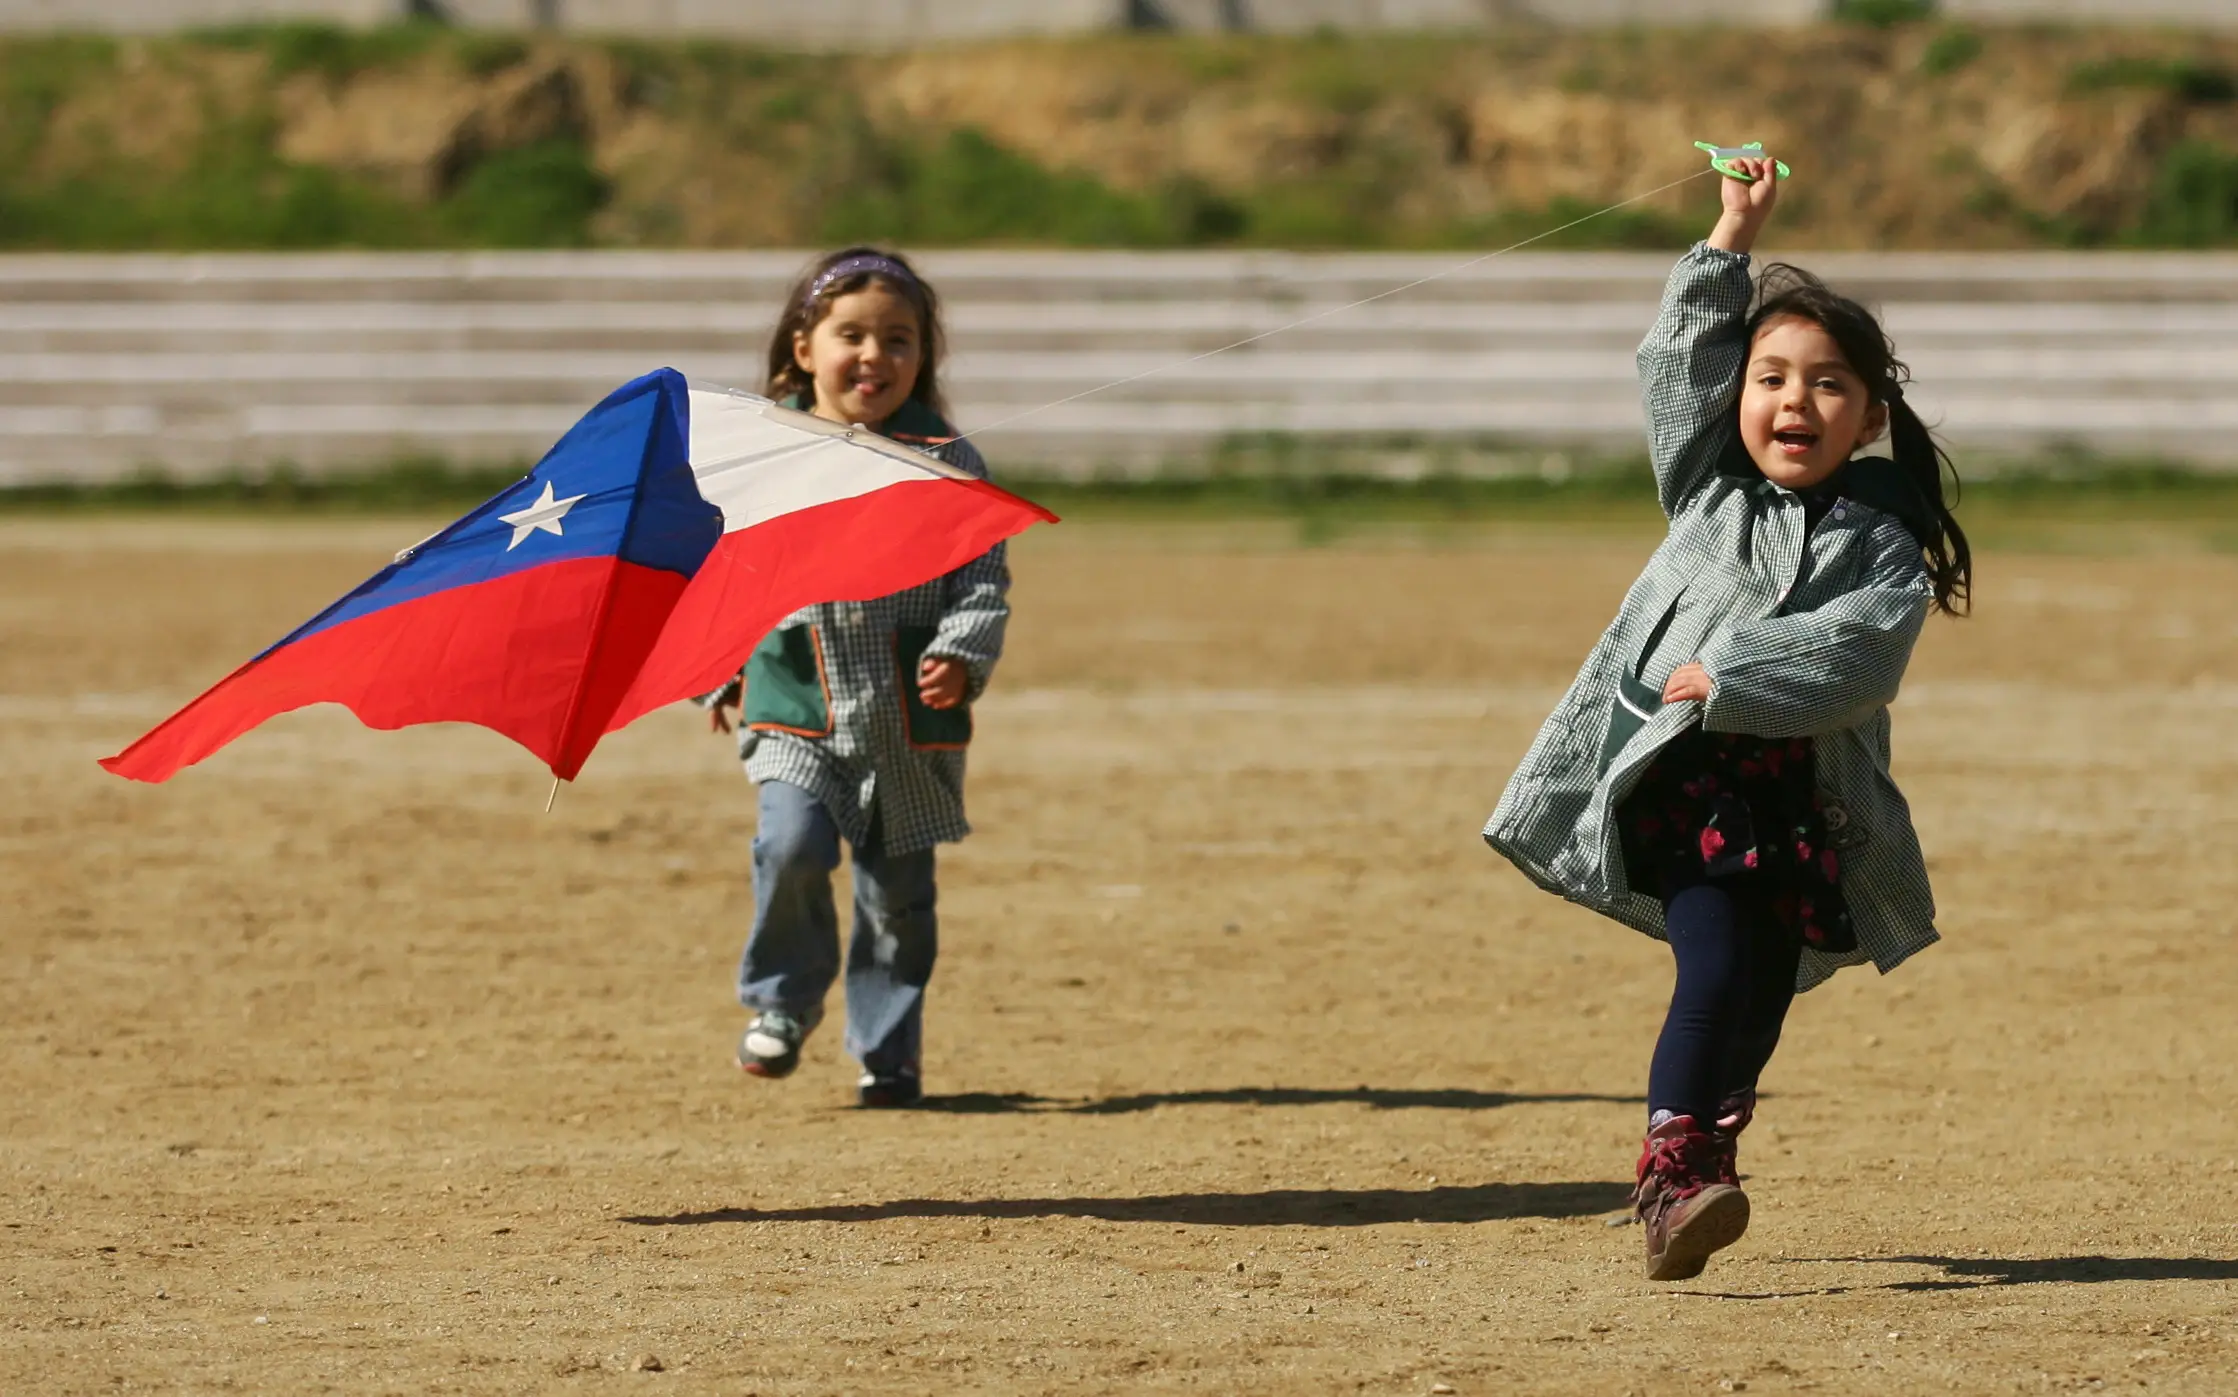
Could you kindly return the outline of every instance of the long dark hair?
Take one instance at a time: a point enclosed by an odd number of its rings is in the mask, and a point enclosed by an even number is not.
[[[1899,512],[1920,542],[1939,609],[1954,616],[1968,610],[1971,584],[1971,548],[1951,509],[1959,494],[1958,477],[1947,453],[1903,395],[1911,376],[1876,316],[1860,302],[1836,293],[1815,275],[1787,264],[1775,263],[1764,268],[1747,326],[1749,342],[1772,320],[1792,316],[1817,324],[1833,339],[1868,389],[1871,403],[1887,407],[1890,451],[1905,493],[1917,497]],[[1947,475],[1951,489],[1947,500],[1943,484]]]
[[[847,247],[818,258],[794,282],[769,342],[766,395],[780,401],[799,393],[814,398],[813,378],[796,363],[793,344],[796,334],[810,332],[827,317],[836,299],[875,284],[886,288],[909,303],[917,314],[924,359],[910,397],[946,418],[947,410],[938,375],[945,344],[938,296],[902,255],[876,246]],[[875,269],[857,270],[826,280],[825,273],[851,259],[874,259],[892,263],[901,276]]]

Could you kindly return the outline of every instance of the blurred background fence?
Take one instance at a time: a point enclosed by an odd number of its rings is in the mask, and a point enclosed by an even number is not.
[[[149,471],[184,478],[259,471],[284,461],[318,474],[428,453],[461,463],[533,457],[613,385],[665,363],[703,380],[757,387],[766,326],[803,254],[608,251],[438,254],[32,256],[0,259],[0,484],[109,481]],[[1671,261],[1669,254],[1565,253],[1501,257],[1436,283],[992,432],[985,442],[999,463],[1077,475],[1203,469],[1221,449],[1259,438],[1379,443],[1375,468],[1396,473],[1558,467],[1569,455],[1636,455],[1641,435],[1632,357]],[[2066,450],[2238,465],[2238,253],[1832,254],[1805,259],[1832,279],[1881,303],[1921,386],[1914,399],[1971,458]],[[961,426],[973,429],[1455,266],[1457,255],[952,251],[922,258],[954,310],[950,391]]]
[[[2173,23],[2238,27],[2238,4],[2230,0],[967,0],[569,0],[0,0],[0,28],[31,31],[79,28],[150,32],[227,23],[312,20],[361,25],[418,17],[503,28],[538,27],[641,35],[702,34],[848,47],[926,43],[1030,33],[1063,33],[1122,28],[1290,32],[1385,29],[1465,29],[1531,22],[1569,25],[1801,23],[1853,13],[1901,15],[1934,11],[1955,19]]]

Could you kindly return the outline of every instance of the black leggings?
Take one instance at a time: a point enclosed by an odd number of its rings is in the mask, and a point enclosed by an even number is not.
[[[1667,933],[1678,967],[1669,1011],[1652,1059],[1647,1095],[1651,1117],[1659,1111],[1691,1116],[1706,1130],[1724,1097],[1754,1088],[1777,1043],[1792,998],[1802,941],[1773,918],[1751,874],[1737,878],[1700,882],[1672,890],[1665,898]]]

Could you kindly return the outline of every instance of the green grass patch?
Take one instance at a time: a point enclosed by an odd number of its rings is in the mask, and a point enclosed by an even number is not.
[[[458,48],[461,31],[428,20],[409,20],[401,23],[362,28],[313,21],[233,24],[200,28],[188,32],[191,41],[211,46],[258,53],[265,58],[270,71],[277,79],[311,72],[335,84],[365,71],[398,65],[437,50]],[[487,52],[487,39],[473,39],[471,51],[478,55]]]
[[[461,244],[492,247],[582,247],[592,243],[591,222],[610,197],[610,183],[593,167],[588,150],[578,139],[562,139],[493,154],[474,165],[435,211]]]
[[[822,237],[828,242],[889,241],[938,245],[1014,241],[1075,246],[1159,247],[1214,240],[1241,227],[1237,213],[1199,189],[1170,195],[1121,192],[1084,173],[1050,170],[968,127],[921,145],[884,141],[865,131],[855,157],[857,177],[837,187],[819,220]]]
[[[2238,471],[2204,470],[2152,458],[2129,460],[2081,453],[1958,461],[1962,507],[1980,503],[1998,508],[2100,506],[2165,510],[2177,513],[2193,509],[2238,509]]]
[[[517,34],[460,28],[425,18],[362,28],[315,21],[250,22],[189,29],[185,36],[189,43],[260,54],[275,79],[310,73],[338,84],[364,72],[401,66],[429,55],[442,55],[466,72],[482,77],[515,65],[529,56],[529,43]]]
[[[1485,531],[1590,529],[1652,536],[1664,527],[1645,460],[1586,462],[1566,477],[1425,475],[1411,480],[1349,473],[1318,475],[1205,475],[1145,480],[1039,479],[1029,471],[1005,473],[1003,483],[1075,522],[1155,527],[1227,523],[1278,524],[1298,546],[1328,546],[1352,539],[1405,543],[1461,542]],[[1977,474],[1963,485],[1956,513],[1976,547],[1990,551],[2127,554],[2175,551],[2238,553],[2238,474],[2213,475],[2160,464],[2056,461],[2000,462],[1998,474]]]
[[[578,247],[592,243],[592,220],[607,201],[609,188],[579,141],[558,141],[492,154],[465,171],[449,197],[430,203],[408,199],[369,179],[333,169],[287,162],[274,151],[268,122],[253,120],[214,125],[182,169],[149,171],[123,164],[46,179],[31,178],[17,166],[0,166],[0,250],[305,250],[329,248]]]
[[[1598,529],[1653,530],[1661,520],[1643,461],[1637,467],[1559,481],[1526,476],[1498,478],[1434,475],[1405,479],[1353,474],[1307,475],[1215,475],[1137,480],[1037,478],[1028,472],[1005,476],[1002,483],[1067,519],[1080,523],[1122,523],[1145,526],[1248,522],[1286,525],[1294,542],[1302,546],[1328,546],[1362,533],[1401,528],[1413,537],[1508,526],[1583,526]]]
[[[1178,463],[1151,477],[1062,475],[1025,464],[1001,472],[1000,483],[1069,517],[1136,521],[1275,520],[1298,522],[1303,537],[1381,523],[1473,525],[1559,523],[1653,526],[1659,521],[1652,479],[1644,457],[1583,458],[1426,442],[1411,443],[1413,475],[1391,475],[1393,445],[1266,437],[1237,438],[1208,460]],[[243,513],[463,512],[521,478],[529,462],[469,465],[416,455],[349,472],[311,474],[285,464],[268,471],[181,482],[151,472],[104,484],[23,486],[0,490],[0,511],[209,511]],[[2051,527],[2086,540],[2092,528],[2166,524],[2211,538],[2238,539],[2238,473],[2203,472],[2153,460],[2129,462],[2079,455],[1961,463],[1960,522],[1989,541],[2016,531]],[[1508,464],[1506,474],[1468,473],[1489,460]]]
[[[1938,0],[1835,0],[1830,9],[1830,16],[1838,21],[1885,29],[1932,19],[1939,9]]]
[[[277,122],[265,97],[240,106],[207,86],[202,89],[205,120],[181,148],[154,162],[115,156],[44,167],[39,154],[58,109],[73,93],[129,81],[116,42],[64,36],[0,42],[0,250],[300,250],[343,247],[391,248],[584,246],[592,242],[592,220],[608,201],[609,189],[580,141],[564,140],[489,154],[463,172],[445,198],[412,199],[358,173],[284,160],[276,150]],[[213,81],[181,77],[196,45],[249,49],[265,54],[275,74],[315,72],[334,80],[438,50],[477,72],[516,63],[527,50],[518,38],[472,34],[422,22],[361,31],[316,25],[266,25],[206,32],[188,40],[156,40],[143,56],[174,81]]]
[[[1963,26],[1953,26],[1938,31],[1923,50],[1918,66],[1920,73],[1930,76],[1946,76],[1968,67],[1980,57],[1984,47],[1984,41],[1979,31]]]
[[[861,128],[840,160],[852,175],[831,180],[818,227],[824,242],[885,241],[939,245],[1003,243],[1154,248],[1231,245],[1325,248],[1357,247],[1474,248],[1502,245],[1561,229],[1533,245],[1551,248],[1674,248],[1686,245],[1699,218],[1634,208],[1593,215],[1598,206],[1573,198],[1450,225],[1409,226],[1393,222],[1387,211],[1399,192],[1393,171],[1368,160],[1357,170],[1230,195],[1187,177],[1146,192],[1120,191],[1084,173],[1051,170],[973,130],[961,129],[921,146],[895,145]]]
[[[2069,92],[2080,94],[2119,89],[2153,89],[2171,93],[2186,101],[2201,104],[2220,104],[2238,100],[2238,79],[2225,67],[2189,58],[2165,58],[2134,56],[2118,56],[2081,63],[2069,72],[2067,85]]]
[[[1986,221],[2002,223],[2022,229],[2035,241],[2049,246],[2079,248],[2101,245],[2113,239],[2116,230],[2103,227],[2087,226],[2074,220],[2044,213],[2026,203],[2009,188],[1977,167],[1974,171],[1976,184],[1965,202],[1969,212]]]
[[[1076,479],[1021,469],[1003,472],[1002,483],[1077,525],[1186,530],[1204,526],[1247,526],[1286,546],[1468,546],[1472,539],[1521,531],[1616,533],[1649,541],[1664,527],[1644,460],[1593,462],[1565,478],[1431,474],[1409,479],[1349,472],[1322,474],[1202,474],[1139,479]],[[1957,514],[1979,551],[2084,554],[2238,553],[2238,475],[2208,475],[2150,463],[2131,466],[2064,461],[2015,463],[1966,483]],[[410,514],[435,519],[461,514],[519,480],[528,465],[465,468],[420,457],[362,471],[315,476],[291,469],[183,483],[148,476],[97,486],[40,486],[0,490],[0,515],[194,514],[280,518],[304,515]]]
[[[676,43],[617,38],[603,41],[602,46],[621,71],[625,100],[667,114],[714,119],[726,116],[748,123],[737,134],[748,134],[761,119],[780,122],[809,118],[820,110],[819,97],[849,97],[840,78],[845,60],[836,55],[785,53],[753,45],[694,39]],[[771,108],[780,94],[790,94],[781,105]]]
[[[287,163],[253,140],[213,144],[188,169],[172,177],[130,178],[130,171],[36,183],[0,177],[0,250],[140,250],[504,247],[578,247],[592,243],[591,220],[606,199],[607,187],[577,143],[561,142],[493,155],[468,171],[452,197],[430,205],[407,200],[368,180],[325,168]]]
[[[2087,554],[2238,553],[2238,473],[2202,473],[2159,462],[2118,463],[2090,457],[2002,462],[2000,473],[1968,479],[1955,512],[1977,549],[1991,551]]]
[[[1194,83],[1207,85],[1224,83],[1247,77],[1254,69],[1254,53],[1246,44],[1227,37],[1186,34],[1171,38],[1172,50]]]
[[[531,463],[463,466],[438,457],[410,456],[354,471],[311,474],[285,462],[258,474],[239,472],[192,480],[177,480],[152,471],[113,481],[90,484],[41,484],[0,488],[0,511],[142,512],[179,510],[236,513],[369,513],[453,509],[462,513],[527,475]]]
[[[2238,152],[2206,140],[2190,140],[2173,147],[2157,168],[2133,242],[2156,247],[2205,248],[2238,245]]]
[[[0,248],[86,250],[251,248],[262,249],[311,249],[338,246],[433,246],[450,241],[447,231],[412,204],[359,179],[327,169],[289,164],[273,157],[255,133],[220,132],[181,173],[136,177],[128,169],[42,182],[15,179],[0,171]]]

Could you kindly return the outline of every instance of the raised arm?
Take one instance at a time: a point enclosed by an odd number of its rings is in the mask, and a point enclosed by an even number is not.
[[[1667,516],[1675,516],[1713,474],[1735,428],[1735,412],[1747,350],[1745,321],[1751,290],[1747,256],[1700,245],[1685,254],[1671,273],[1657,320],[1638,349],[1638,366],[1660,504]]]
[[[1934,596],[1916,537],[1894,516],[1883,516],[1870,536],[1871,558],[1858,587],[1809,612],[1776,616],[1724,632],[1706,645],[1699,661],[1713,684],[1701,716],[1704,729],[1779,738],[1817,735],[1857,725],[1894,699]]]
[[[1747,352],[1745,325],[1750,294],[1749,253],[1778,198],[1777,164],[1766,158],[1739,162],[1755,181],[1721,180],[1722,213],[1708,238],[1683,256],[1668,281],[1658,319],[1639,349],[1638,362],[1660,501],[1667,515],[1674,515],[1712,478],[1729,440]]]

